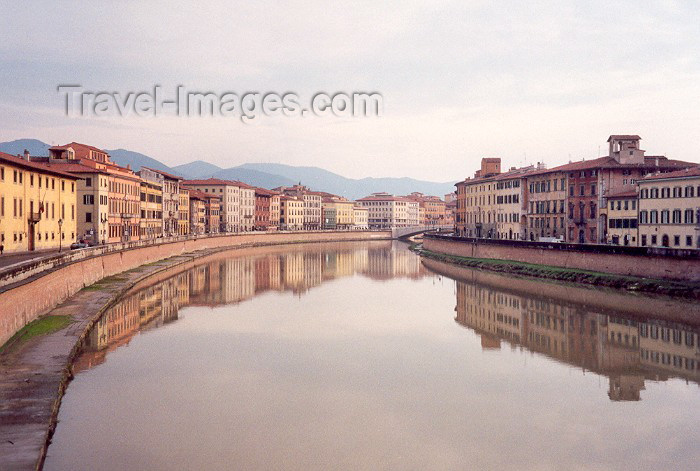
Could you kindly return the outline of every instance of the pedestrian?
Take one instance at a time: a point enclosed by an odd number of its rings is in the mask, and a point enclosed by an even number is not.
[[[2,255],[4,251],[4,244],[0,243],[0,255]]]

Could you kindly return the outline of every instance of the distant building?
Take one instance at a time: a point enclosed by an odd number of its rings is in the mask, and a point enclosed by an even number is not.
[[[353,223],[352,230],[365,230],[369,229],[369,223],[368,225],[369,215],[369,211],[367,207],[355,205],[353,207]]]
[[[305,209],[304,201],[296,197],[283,195],[280,198],[280,230],[291,231],[296,231],[303,230],[305,217],[304,213]]]
[[[240,201],[241,189],[237,182],[212,178],[200,180],[186,180],[181,183],[189,188],[193,188],[206,193],[215,195],[219,198],[221,207],[220,222],[220,232],[238,232],[241,227]]]
[[[370,229],[389,229],[397,227],[419,226],[419,204],[416,202],[404,197],[391,195],[387,193],[373,193],[372,195],[359,199],[356,203],[368,209],[368,224]]]
[[[289,187],[278,187],[273,190],[288,196],[294,197],[303,202],[304,208],[303,230],[316,230],[321,229],[322,225],[321,214],[323,193],[312,191],[307,187],[300,184]]]
[[[350,201],[345,198],[333,195],[328,195],[323,197],[322,201],[323,217],[323,229],[340,230],[349,230],[353,228],[354,216],[354,202]]]
[[[272,191],[260,188],[255,188],[255,201],[254,224],[254,230],[267,231],[271,225],[270,220],[270,214],[271,200],[274,193]]]
[[[179,190],[178,213],[178,235],[188,235],[190,232],[190,215],[189,190],[180,186]]]
[[[162,184],[163,180],[161,176],[157,174],[149,173],[146,175],[142,175],[138,172],[142,179],[140,183],[140,239],[144,240],[155,239],[163,236],[162,196]]]
[[[426,226],[436,226],[446,224],[446,203],[436,196],[425,195],[419,192],[414,192],[406,196],[407,199],[417,202],[419,205],[419,224]]]
[[[158,181],[162,183],[162,214],[163,236],[174,236],[180,233],[179,213],[180,197],[180,183],[183,179],[181,177],[159,170],[146,167],[141,167],[139,174],[141,177],[150,181]]]

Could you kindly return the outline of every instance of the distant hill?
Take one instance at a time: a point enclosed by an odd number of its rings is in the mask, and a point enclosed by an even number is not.
[[[299,167],[281,164],[267,163],[248,163],[235,167],[224,169],[216,165],[200,160],[172,167],[141,153],[123,149],[105,150],[116,163],[122,166],[130,166],[135,172],[144,166],[183,176],[188,179],[203,179],[211,177],[242,181],[251,185],[270,189],[281,186],[290,186],[300,182],[311,189],[337,194],[352,199],[357,199],[375,192],[386,192],[396,195],[405,195],[415,191],[442,197],[447,193],[454,192],[454,182],[438,183],[406,178],[373,178],[353,179],[316,167]],[[13,155],[20,154],[26,149],[34,156],[47,156],[50,145],[36,139],[22,139],[0,144],[0,151]]]
[[[48,150],[50,145],[35,139],[19,139],[17,140],[0,143],[0,151],[12,155],[22,154],[26,148],[29,152],[31,156],[48,156]]]
[[[269,189],[281,186],[293,186],[296,182],[294,180],[278,175],[247,168],[237,167],[222,170],[213,174],[212,177],[216,178],[232,180],[238,180],[249,184],[255,186]]]
[[[171,167],[172,171],[177,175],[183,176],[188,179],[192,179],[207,178],[220,171],[223,170],[222,168],[201,160],[197,160],[189,163]]]
[[[105,150],[110,156],[113,161],[119,165],[125,167],[129,165],[133,171],[138,171],[143,166],[167,172],[172,172],[171,168],[157,160],[140,153],[123,149],[117,149],[113,150]]]

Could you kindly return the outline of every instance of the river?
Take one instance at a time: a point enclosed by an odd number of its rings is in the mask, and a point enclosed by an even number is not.
[[[96,324],[74,366],[75,375],[62,402],[57,428],[44,465],[47,470],[308,469],[694,469],[700,461],[700,314],[696,304],[490,274],[422,260],[400,242],[379,242],[301,245],[224,253],[186,271],[175,270],[131,291]]]

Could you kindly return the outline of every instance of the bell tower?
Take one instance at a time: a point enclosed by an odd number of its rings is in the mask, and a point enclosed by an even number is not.
[[[613,158],[618,162],[622,164],[643,164],[645,151],[640,149],[639,142],[642,139],[637,135],[612,135],[608,138],[609,148],[609,156]]]

